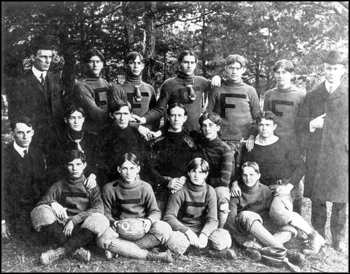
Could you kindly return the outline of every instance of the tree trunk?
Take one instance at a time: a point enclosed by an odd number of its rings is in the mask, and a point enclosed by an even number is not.
[[[157,3],[153,1],[154,2],[145,2],[145,14],[144,18],[146,34],[146,40],[145,55],[147,62],[146,61],[145,68],[144,79],[146,82],[150,82],[152,78],[154,78],[155,74],[154,70],[155,60],[155,39],[156,35],[155,24],[155,14],[157,11]]]

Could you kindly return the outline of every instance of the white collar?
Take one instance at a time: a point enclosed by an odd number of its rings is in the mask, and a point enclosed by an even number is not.
[[[326,80],[325,81],[325,86],[328,92],[329,92],[330,87],[332,86],[332,93],[340,86],[340,82],[334,83],[331,84],[331,83]]]
[[[27,150],[27,153],[28,155],[29,147],[24,148],[19,146],[14,140],[13,146],[14,144],[14,149],[20,154],[23,159],[24,155],[24,150]]]
[[[39,71],[39,70],[34,67],[36,66],[32,66],[32,71],[35,76],[39,79],[41,79],[41,74],[43,74],[43,77],[46,78],[47,72],[48,71]]]

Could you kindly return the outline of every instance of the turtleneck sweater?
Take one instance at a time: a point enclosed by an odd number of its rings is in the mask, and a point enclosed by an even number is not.
[[[125,218],[146,218],[150,220],[152,224],[160,220],[161,214],[159,209],[151,186],[147,182],[137,179],[132,183],[127,183],[122,179],[118,179],[108,183],[102,188],[102,198],[104,203],[105,215],[109,220],[111,224],[116,220],[119,220]]]
[[[108,116],[107,109],[109,100],[112,92],[110,84],[104,79],[100,77],[92,77],[84,76],[74,85],[73,90],[73,102],[84,109],[86,117],[84,125],[87,131],[92,132],[98,134],[101,129],[106,122]]]
[[[83,221],[93,213],[97,212],[103,214],[104,210],[99,186],[97,185],[93,188],[89,190],[83,184],[86,178],[83,174],[82,176],[76,179],[69,176],[55,183],[49,188],[47,192],[43,197],[36,205],[37,206],[44,204],[50,204],[54,202],[59,203],[62,207],[66,208],[67,216],[73,221],[74,225],[82,223]]]
[[[233,179],[234,173],[234,168],[233,164],[234,158],[234,154],[231,148],[217,136],[214,140],[201,139],[195,138],[198,142],[199,151],[195,153],[195,157],[201,157],[205,159],[209,163],[210,169],[208,179],[208,183],[215,188],[221,186],[229,187],[231,180],[231,176]]]
[[[167,131],[164,135],[156,139],[152,147],[152,151],[149,157],[149,171],[150,181],[156,194],[159,192],[168,192],[167,183],[168,185],[169,180],[163,178],[163,176],[172,177],[170,178],[180,177],[186,174],[189,161],[192,159],[195,148],[191,148],[183,138],[192,138],[187,135],[185,131],[177,132],[173,132]]]
[[[203,77],[199,76],[185,76],[181,73],[178,73],[176,77],[170,78],[165,81],[164,82],[161,87],[160,96],[155,107],[150,110],[144,115],[147,123],[151,123],[152,121],[159,120],[166,114],[167,105],[168,106],[174,103],[180,103],[184,105],[188,112],[188,118],[184,125],[187,130],[198,130],[199,128],[198,120],[204,109],[203,101],[207,94],[211,89],[211,82]],[[191,84],[196,96],[194,102],[189,98],[190,90],[191,89],[186,85]]]
[[[263,111],[272,111],[276,116],[275,120],[277,124],[277,127],[274,131],[275,135],[287,140],[294,145],[296,143],[300,143],[297,139],[301,137],[297,135],[296,125],[296,121],[297,115],[300,109],[306,94],[306,92],[298,88],[293,85],[286,89],[281,89],[277,87],[267,91],[264,97],[264,102]]]
[[[125,128],[123,129],[111,123],[105,126],[98,137],[97,142],[95,148],[95,153],[104,167],[100,167],[108,174],[108,182],[114,180],[117,175],[117,168],[116,163],[119,156],[124,154],[128,152],[131,152],[139,156],[142,163],[146,154],[146,143],[138,132],[137,125],[130,124]]]
[[[280,139],[273,144],[264,146],[255,143],[253,149],[249,152],[244,148],[242,152],[242,163],[249,161],[255,161],[259,166],[261,175],[260,182],[267,186],[275,184],[277,180],[284,179],[290,179],[289,183],[290,183],[294,186],[298,184],[304,175],[305,171],[304,163],[299,154],[299,151],[285,144],[284,140]],[[236,174],[237,178],[239,178],[241,174]]]
[[[248,187],[243,183],[240,184],[242,195],[239,197],[231,197],[229,207],[230,211],[226,222],[224,228],[231,231],[235,221],[234,220],[238,213],[245,211],[251,211],[256,213],[260,215],[264,221],[269,219],[269,213],[270,207],[272,200],[272,193],[270,189],[266,186],[258,182],[252,187]]]
[[[188,229],[192,229],[195,232],[199,231],[199,232],[204,234],[208,237],[214,230],[218,228],[217,209],[217,200],[215,190],[209,185],[205,183],[200,185],[196,185],[187,180],[183,187],[178,191],[170,196],[167,205],[164,218],[164,221],[168,222],[174,231],[179,231],[185,233]]]
[[[120,84],[116,85],[113,88],[112,100],[120,100],[118,99],[127,100],[131,104],[133,113],[141,117],[150,109],[156,106],[156,94],[152,86],[142,81],[142,75],[136,76],[130,73],[127,73],[126,78],[124,83],[120,85]],[[142,96],[141,101],[136,101],[135,96],[135,87],[139,87]],[[159,127],[159,122],[155,122],[145,126],[156,132]]]
[[[220,131],[222,140],[227,141],[238,141],[243,138],[246,139],[251,135],[257,136],[258,130],[255,119],[260,112],[260,108],[259,99],[256,91],[253,87],[246,84],[242,81],[238,83],[235,83],[231,80],[227,80],[222,83],[220,87],[214,87],[213,92],[209,93],[208,104],[208,111],[217,113],[222,119],[222,123]]]

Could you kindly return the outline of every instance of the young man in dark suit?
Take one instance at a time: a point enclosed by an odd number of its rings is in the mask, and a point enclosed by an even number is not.
[[[16,118],[11,122],[11,126],[13,133],[14,142],[7,145],[3,148],[2,155],[3,162],[2,181],[2,204],[1,208],[2,224],[2,238],[9,239],[14,233],[27,238],[31,227],[30,212],[36,203],[46,190],[45,180],[46,170],[45,158],[41,150],[31,145],[34,132],[31,119],[25,116],[21,116]]]

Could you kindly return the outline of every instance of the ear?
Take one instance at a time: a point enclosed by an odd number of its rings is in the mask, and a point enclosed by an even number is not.
[[[184,117],[184,123],[187,121],[188,117],[186,114]]]
[[[217,132],[219,132],[221,128],[222,127],[218,125],[216,126],[217,128]]]
[[[110,118],[114,120],[114,117],[112,113],[109,113]]]
[[[31,53],[30,58],[34,63],[36,55],[32,54]]]
[[[85,163],[87,162],[83,163],[83,170],[87,167],[87,163]]]
[[[65,123],[68,123],[68,119],[66,118],[64,118]]]
[[[33,130],[32,128],[32,136],[34,136],[35,132],[34,128]]]
[[[137,166],[136,171],[137,169],[137,173],[139,173],[141,169],[140,166]]]
[[[257,176],[259,180],[261,176],[261,173],[258,173]]]
[[[277,127],[277,123],[274,123],[273,125],[273,129],[274,131]]]
[[[117,169],[118,173],[121,173],[121,169],[118,165]]]

